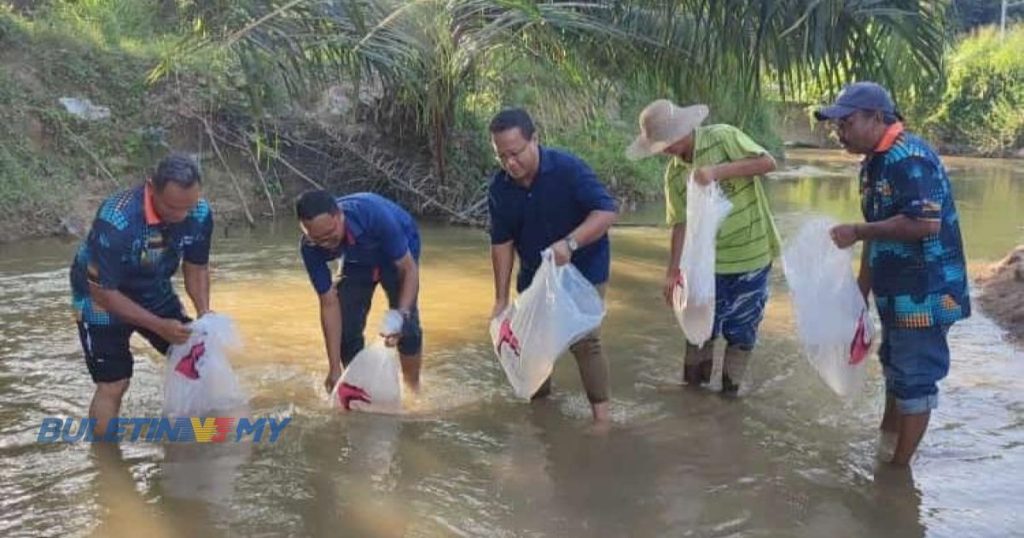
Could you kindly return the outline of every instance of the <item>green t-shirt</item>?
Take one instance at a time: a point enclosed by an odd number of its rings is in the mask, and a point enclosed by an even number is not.
[[[716,243],[716,274],[744,273],[766,267],[780,252],[780,241],[760,177],[754,176],[724,180],[718,184],[734,206],[718,231]],[[695,131],[693,164],[674,157],[670,162],[665,173],[666,219],[669,226],[686,223],[686,187],[690,172],[695,168],[735,161],[767,154],[766,150],[737,128],[726,124],[699,126]]]

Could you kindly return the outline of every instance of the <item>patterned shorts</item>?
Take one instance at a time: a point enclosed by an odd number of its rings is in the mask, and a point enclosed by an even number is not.
[[[722,336],[729,345],[736,345],[750,350],[756,343],[758,327],[763,318],[764,308],[769,295],[768,280],[771,264],[763,268],[745,273],[733,274],[716,274],[716,302],[713,339]]]

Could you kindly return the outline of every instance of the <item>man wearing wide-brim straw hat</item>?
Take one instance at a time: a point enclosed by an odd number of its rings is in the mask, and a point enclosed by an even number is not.
[[[744,377],[768,295],[768,276],[773,258],[779,254],[780,242],[760,176],[775,169],[775,161],[768,152],[736,127],[724,124],[701,126],[709,111],[706,105],[678,106],[666,99],[659,99],[649,104],[639,115],[640,134],[626,150],[627,158],[638,159],[658,154],[671,157],[665,175],[666,221],[672,227],[671,246],[663,289],[666,302],[671,305],[673,288],[682,282],[679,266],[686,229],[686,183],[691,173],[698,184],[707,185],[717,181],[734,208],[721,225],[716,240],[716,303],[713,339],[722,336],[726,341],[722,385],[722,394],[735,395]],[[712,367],[712,346],[710,341],[701,346],[686,344],[683,379],[686,384],[696,386],[710,382]]]

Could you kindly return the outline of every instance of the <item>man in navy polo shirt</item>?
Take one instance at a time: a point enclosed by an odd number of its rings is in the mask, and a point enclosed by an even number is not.
[[[329,364],[325,387],[328,392],[332,391],[343,370],[364,346],[363,334],[374,291],[379,282],[383,287],[390,306],[379,331],[389,346],[398,346],[404,380],[411,389],[418,389],[421,358],[422,338],[417,305],[420,240],[416,224],[408,213],[392,201],[373,193],[358,193],[336,198],[321,189],[304,192],[296,201],[296,213],[304,233],[300,247],[302,258],[315,292],[319,297],[321,320]],[[337,283],[333,282],[328,262],[340,259]]]
[[[97,387],[89,409],[89,417],[96,420],[95,434],[99,437],[106,433],[109,419],[116,417],[133,373],[134,360],[129,345],[130,336],[137,331],[163,355],[171,344],[184,344],[190,336],[189,320],[170,280],[181,265],[186,289],[198,317],[210,311],[208,263],[214,217],[208,203],[201,198],[200,173],[197,164],[187,155],[175,154],[161,160],[152,176],[143,184],[112,195],[100,205],[88,236],[76,253],[70,272],[73,306],[87,367]]]
[[[607,231],[616,219],[616,203],[587,164],[577,157],[561,150],[543,147],[538,144],[532,119],[525,110],[515,108],[501,111],[490,122],[491,143],[502,169],[493,176],[489,187],[491,253],[495,284],[495,301],[492,318],[504,311],[508,304],[511,275],[515,252],[520,259],[516,290],[521,293],[529,286],[541,262],[541,251],[552,248],[556,264],[562,265],[571,261],[602,294],[609,276],[610,246]],[[599,330],[595,331],[571,347],[578,364],[595,422],[608,423],[608,363],[601,349]],[[550,378],[534,397],[545,397],[550,391]]]

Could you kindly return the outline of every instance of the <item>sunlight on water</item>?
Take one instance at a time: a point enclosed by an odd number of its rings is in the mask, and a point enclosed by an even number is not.
[[[231,234],[215,241],[213,307],[235,318],[247,346],[232,362],[251,398],[252,415],[293,419],[277,443],[198,445],[125,443],[119,451],[81,444],[37,444],[36,435],[43,416],[84,416],[92,391],[68,308],[67,267],[74,244],[41,240],[0,247],[0,520],[0,535],[187,536],[522,536],[1011,536],[1023,522],[1018,509],[1024,486],[1024,355],[1001,341],[1001,330],[980,313],[952,330],[953,367],[913,474],[875,467],[875,434],[882,395],[879,366],[872,360],[864,390],[847,402],[835,398],[799,354],[788,291],[778,266],[771,276],[772,292],[752,370],[750,392],[737,402],[678,388],[683,336],[660,296],[668,236],[659,203],[627,215],[613,234],[613,281],[608,292],[604,342],[611,364],[614,427],[606,436],[590,430],[588,407],[573,359],[561,359],[554,374],[555,391],[550,400],[529,404],[515,398],[491,349],[486,322],[493,297],[487,237],[479,230],[425,225],[421,301],[425,349],[422,393],[408,397],[403,415],[344,414],[330,408],[322,384],[326,369],[316,298],[302,270],[293,223],[279,222],[277,229]],[[1024,240],[1024,171],[1014,162],[950,159],[972,274]],[[790,168],[769,181],[769,191],[784,237],[812,213],[857,220],[856,160],[836,153],[801,152]],[[122,415],[152,416],[159,413],[164,361],[139,340],[134,375]],[[370,341],[384,310],[384,296],[378,291],[366,332]]]

